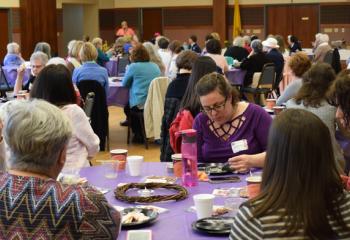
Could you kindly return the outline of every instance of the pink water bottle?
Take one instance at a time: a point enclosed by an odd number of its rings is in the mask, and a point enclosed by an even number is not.
[[[189,187],[196,186],[198,185],[197,170],[197,147],[196,134],[196,130],[192,129],[189,129],[178,132],[181,134],[182,138],[181,152],[182,154],[182,165],[183,169],[182,174],[182,185],[185,186]]]

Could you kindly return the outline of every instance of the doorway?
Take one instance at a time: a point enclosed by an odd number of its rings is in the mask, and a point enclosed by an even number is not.
[[[9,31],[8,24],[9,26],[8,17],[9,11],[6,9],[0,9],[0,27],[1,31],[0,38],[0,61],[2,62],[7,52],[6,48],[8,43],[9,43]]]
[[[311,4],[305,4],[301,5],[292,5],[274,6],[274,5],[266,7],[266,22],[267,20],[266,29],[266,33],[275,35],[276,34],[283,36],[286,42],[288,35],[294,35],[298,38],[301,43],[303,48],[311,48],[312,46],[311,42],[314,41],[315,34],[319,32],[319,5]]]
[[[142,37],[143,41],[151,40],[156,32],[158,32],[162,35],[163,20],[162,22],[162,9],[160,8],[146,8],[142,9]]]

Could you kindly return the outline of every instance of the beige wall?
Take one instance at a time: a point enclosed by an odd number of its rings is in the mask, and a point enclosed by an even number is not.
[[[94,4],[96,5],[84,5],[84,24],[83,31],[84,35],[86,35],[90,36],[90,39],[99,36],[99,26],[98,9],[98,5]]]
[[[0,0],[0,7],[3,8],[18,8],[20,4],[19,5],[19,0]]]

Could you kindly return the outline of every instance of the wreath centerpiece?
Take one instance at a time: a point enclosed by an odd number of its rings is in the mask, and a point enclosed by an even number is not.
[[[134,203],[136,202],[141,203],[149,203],[165,201],[173,200],[178,201],[185,199],[188,195],[187,189],[181,186],[176,184],[162,183],[130,183],[117,187],[114,192],[117,199],[125,202]],[[158,189],[160,188],[178,191],[174,194],[164,195],[138,196],[129,196],[126,194],[128,190],[135,189],[147,189],[151,190]]]

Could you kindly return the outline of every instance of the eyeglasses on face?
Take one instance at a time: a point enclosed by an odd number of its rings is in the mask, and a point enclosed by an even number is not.
[[[219,112],[223,110],[224,110],[227,99],[227,96],[223,102],[217,103],[212,106],[203,106],[201,111],[204,113],[208,114],[212,114],[213,109],[215,112]]]
[[[41,65],[31,65],[31,68],[41,68],[43,66]]]

